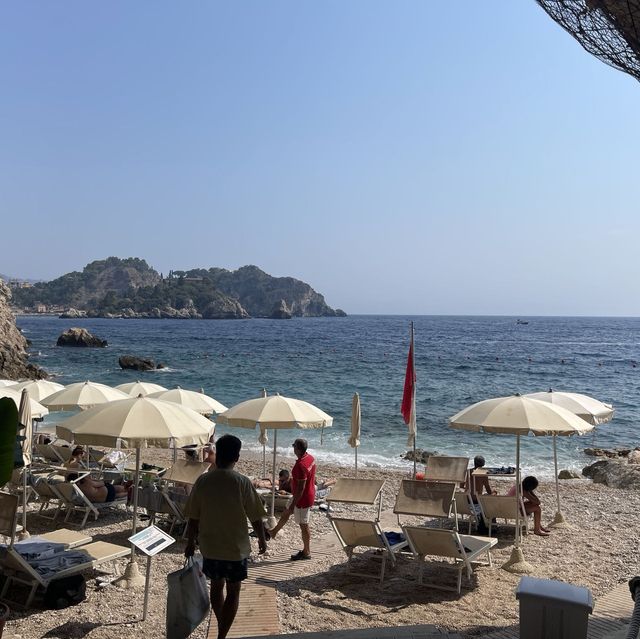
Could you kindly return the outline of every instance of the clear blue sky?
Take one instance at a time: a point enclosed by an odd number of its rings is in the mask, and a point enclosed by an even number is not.
[[[3,244],[0,273],[49,279],[110,255],[143,257],[156,269],[220,266],[232,269],[251,262],[275,275],[293,275],[311,283],[332,304],[353,313],[415,313],[640,315],[638,288],[638,171],[640,83],[591,57],[531,0],[373,2],[369,0],[242,2],[34,2],[23,0],[0,6],[0,202]]]

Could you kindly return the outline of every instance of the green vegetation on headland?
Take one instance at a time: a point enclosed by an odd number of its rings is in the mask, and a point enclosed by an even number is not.
[[[222,319],[241,319],[251,317],[269,317],[283,319],[294,317],[343,316],[343,311],[329,307],[322,296],[305,283],[292,277],[273,277],[255,266],[244,266],[235,271],[218,268],[171,271],[166,277],[151,268],[144,259],[111,257],[88,264],[81,272],[74,271],[51,281],[13,289],[13,305],[26,311],[51,312],[62,310],[70,316],[144,318]]]

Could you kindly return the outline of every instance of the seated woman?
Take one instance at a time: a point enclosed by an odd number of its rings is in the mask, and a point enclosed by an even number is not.
[[[117,499],[122,498],[127,496],[128,489],[124,486],[107,483],[102,480],[95,480],[88,474],[78,481],[77,485],[89,500],[94,503],[102,503],[111,502]]]
[[[527,515],[533,514],[534,520],[534,534],[541,536],[549,536],[550,530],[541,526],[541,502],[537,495],[533,491],[538,487],[539,483],[536,477],[532,476],[526,476],[522,482],[522,497],[525,510]],[[516,496],[516,487],[513,486],[508,493],[509,496]]]

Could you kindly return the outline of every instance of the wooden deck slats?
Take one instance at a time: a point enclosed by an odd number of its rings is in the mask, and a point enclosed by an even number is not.
[[[634,606],[627,583],[622,583],[604,596],[598,599],[595,604],[594,611],[589,620],[587,639],[603,639],[624,628],[629,622]]]

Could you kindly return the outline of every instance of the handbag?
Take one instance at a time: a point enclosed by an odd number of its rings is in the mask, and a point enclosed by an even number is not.
[[[184,566],[179,570],[171,573],[167,576],[168,586],[167,602],[166,635],[167,639],[186,639],[200,624],[209,615],[210,601],[206,578],[202,570],[202,558],[196,559],[191,557],[186,559]]]

